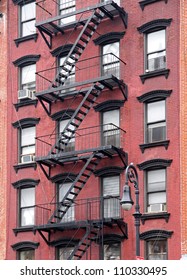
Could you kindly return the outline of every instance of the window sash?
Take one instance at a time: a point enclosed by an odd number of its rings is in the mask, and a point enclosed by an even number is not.
[[[119,78],[120,74],[119,54],[119,42],[116,42],[102,46],[102,74],[107,75],[112,74]]]
[[[59,13],[60,15],[64,15],[68,13],[74,12],[76,9],[76,1],[74,0],[60,0],[59,3]],[[75,15],[68,17],[60,20],[60,24],[67,24],[72,22],[76,20],[76,15]]]
[[[69,190],[72,184],[73,183],[62,183],[64,184],[59,184],[58,187],[58,202],[61,202],[65,196],[66,194]],[[65,222],[72,221],[75,219],[75,208],[73,202],[70,207],[62,219],[61,222]],[[69,197],[70,199],[74,197],[73,195],[69,195]],[[63,211],[65,209],[62,205],[61,210]],[[68,205],[69,201],[69,200],[65,200],[65,201]]]
[[[104,260],[120,260],[121,258],[121,244],[119,243],[112,243],[110,244],[104,244]]]
[[[36,33],[35,20],[36,22],[36,11],[35,2],[31,2],[31,3],[26,4],[22,6],[21,7],[21,20],[20,18],[21,24],[21,36],[26,36],[31,34]]]
[[[149,240],[151,241],[147,241],[147,254],[148,260],[166,260],[167,258],[167,240]]]
[[[35,221],[35,188],[31,187],[33,188],[24,188],[20,190],[20,224],[21,226],[25,226],[34,225]]]
[[[26,250],[20,250],[18,255],[18,259],[21,260],[34,260],[35,258],[35,250],[33,249],[28,249]]]
[[[61,260],[67,260],[70,255],[74,249],[74,247],[71,247],[67,246],[69,247],[64,247],[58,248],[58,259]]]
[[[21,68],[21,88],[24,89],[28,89],[26,88],[31,89],[35,89],[36,79],[35,72],[36,74],[36,64],[30,64],[32,65],[25,66]]]

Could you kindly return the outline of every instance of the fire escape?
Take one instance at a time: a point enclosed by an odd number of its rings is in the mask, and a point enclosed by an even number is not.
[[[97,30],[102,21],[110,20],[113,21],[117,18],[121,19],[126,29],[127,25],[127,15],[125,11],[113,1],[105,1],[95,4],[98,1],[89,1],[95,5],[87,7],[81,7],[69,13],[56,16],[53,16],[53,13],[48,11],[49,7],[47,0],[37,2],[39,10],[51,17],[36,23],[36,26],[44,39],[48,47],[52,49],[52,44],[53,38],[59,34],[63,36],[67,32],[71,32],[79,33],[71,47],[61,66],[59,67],[54,79],[48,78],[54,69],[46,70],[45,74],[38,72],[38,76],[44,79],[46,88],[39,91],[36,95],[47,114],[51,116],[52,110],[58,102],[63,102],[68,99],[72,101],[70,105],[66,110],[63,115],[69,118],[64,128],[58,135],[54,134],[47,135],[37,138],[37,151],[36,162],[41,168],[48,180],[52,178],[51,174],[52,170],[58,166],[64,167],[71,163],[72,168],[79,166],[80,170],[76,177],[72,179],[69,173],[62,183],[71,182],[67,192],[59,202],[51,203],[47,205],[41,205],[37,207],[37,224],[35,228],[46,242],[49,246],[53,243],[55,234],[69,230],[74,230],[72,240],[77,240],[76,244],[67,259],[81,259],[91,246],[92,242],[96,242],[101,236],[106,228],[110,228],[117,227],[126,239],[127,237],[127,228],[126,224],[120,216],[117,217],[104,214],[103,203],[102,198],[92,198],[85,200],[79,200],[78,195],[84,188],[92,174],[96,171],[97,167],[101,161],[107,158],[111,159],[118,156],[124,168],[127,166],[127,155],[123,148],[124,131],[113,124],[109,124],[101,126],[93,126],[89,128],[81,128],[81,125],[91,109],[97,104],[98,98],[104,91],[111,95],[114,89],[119,89],[122,95],[123,100],[127,101],[127,87],[123,80],[119,79],[116,69],[112,69],[100,75],[90,75],[82,77],[79,73],[83,69],[84,73],[92,67],[99,67],[94,61],[100,61],[100,58],[96,57],[89,59],[80,59],[83,53],[92,37]],[[75,70],[79,79],[73,82],[69,82],[72,74]],[[74,17],[75,21],[62,24],[62,20],[70,17]],[[79,104],[75,110],[70,114],[71,108],[76,101],[79,100]],[[119,198],[113,198],[113,203],[119,205]],[[115,64],[118,59],[118,68],[120,64],[120,59],[114,56]],[[79,218],[75,217],[75,213],[82,213]],[[101,142],[101,135],[103,135]]]

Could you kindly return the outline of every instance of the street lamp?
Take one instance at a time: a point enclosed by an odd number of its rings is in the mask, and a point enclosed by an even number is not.
[[[131,189],[127,182],[129,182],[133,184],[135,189],[135,196],[136,200],[135,207],[135,212],[133,215],[135,219],[136,239],[136,257],[139,257],[140,255],[140,236],[139,238],[140,232],[140,219],[142,214],[140,213],[139,196],[139,185],[138,174],[136,169],[132,162],[130,165],[128,165],[125,171],[125,184],[123,192],[123,195],[121,200],[120,203],[123,209],[127,211],[131,209],[131,208],[134,203],[131,197]]]

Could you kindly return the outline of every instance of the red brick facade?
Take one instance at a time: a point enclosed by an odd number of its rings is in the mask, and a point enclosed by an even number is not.
[[[0,37],[1,55],[0,53],[1,58],[0,77],[1,82],[0,97],[0,120],[1,118],[0,127],[0,157],[0,210],[1,208],[0,223],[1,232],[0,237],[0,244],[1,250],[0,255],[0,259],[5,259],[6,247],[6,193],[7,171],[7,160],[6,162],[7,154],[7,115],[7,5],[6,1],[2,0],[0,3]]]
[[[167,239],[167,259],[172,260],[181,258],[181,232],[183,243],[185,238],[181,229],[180,212],[180,172],[180,135],[179,122],[180,118],[179,49],[180,31],[179,24],[180,6],[178,0],[170,1],[155,1],[151,4],[145,1],[120,0],[121,5],[128,14],[128,23],[126,28],[120,17],[116,17],[115,20],[105,19],[100,24],[81,57],[81,60],[101,56],[101,47],[96,40],[103,35],[113,31],[120,40],[120,47],[121,71],[120,76],[128,87],[128,97],[126,101],[119,87],[114,90],[106,89],[99,96],[82,123],[79,128],[86,132],[86,127],[100,126],[101,120],[101,111],[100,104],[104,105],[110,101],[113,105],[117,100],[117,107],[120,111],[119,129],[126,131],[125,135],[120,135],[123,141],[122,148],[128,155],[128,164],[132,161],[137,168],[139,176],[140,198],[140,210],[143,215],[140,229],[141,255],[146,259],[146,242],[152,238]],[[83,97],[79,95],[75,100],[71,97],[64,100],[52,102],[50,115],[49,117],[40,102],[19,106],[17,91],[19,87],[19,71],[23,64],[19,63],[20,58],[31,56],[36,58],[36,72],[57,66],[54,51],[58,52],[58,47],[74,43],[82,27],[77,28],[73,34],[71,29],[52,37],[52,49],[48,47],[42,35],[37,29],[38,36],[27,40],[16,40],[20,37],[18,32],[19,10],[20,6],[24,1],[9,1],[9,55],[8,72],[12,74],[8,76],[8,91],[9,95],[8,114],[8,163],[10,167],[7,186],[8,192],[7,250],[6,259],[16,259],[17,254],[24,244],[31,242],[35,250],[35,259],[55,259],[58,242],[66,242],[76,233],[74,228],[67,228],[63,231],[50,232],[50,240],[48,245],[44,237],[48,238],[48,232],[31,227],[20,227],[18,221],[19,199],[18,195],[22,186],[23,180],[35,182],[35,205],[55,203],[55,184],[57,176],[67,173],[78,175],[83,166],[83,161],[71,162],[64,164],[54,163],[50,170],[50,179],[46,178],[39,161],[37,165],[21,165],[18,161],[19,153],[18,149],[19,143],[18,131],[22,120],[31,118],[36,120],[36,137],[53,134],[56,130],[55,114],[68,108],[75,111]],[[159,30],[160,25],[166,29],[166,39],[167,63],[165,71],[153,77],[144,72],[144,36],[146,27],[142,25],[153,22],[152,30]],[[146,103],[150,100],[151,93],[156,95],[154,100],[166,100],[166,141],[155,145],[144,145],[145,121],[144,115]],[[151,170],[155,167],[166,167],[167,212],[150,215],[146,213],[145,195],[146,191],[145,183],[147,170]],[[118,153],[113,156],[102,159],[79,195],[78,199],[91,199],[101,197],[101,175],[104,168],[118,168],[120,177],[120,196],[122,196],[124,181],[124,171],[125,165]],[[121,212],[122,219],[128,226],[128,236],[121,236],[119,223],[112,222],[112,228],[108,227],[104,228],[104,237],[115,238],[120,238],[120,259],[135,259],[135,243],[134,206],[130,212]],[[77,70],[76,75],[77,82],[85,80],[88,76],[100,71],[99,59],[95,58],[97,67],[90,63],[90,68],[82,72]],[[98,242],[94,242],[83,258],[100,259]],[[45,80],[36,75],[36,91],[40,92],[48,88]],[[36,157],[47,156],[50,149],[42,150],[41,141],[36,140]],[[85,149],[93,148],[97,140],[93,137],[88,138],[90,142],[83,143]],[[43,74],[54,81],[55,70],[49,70]],[[40,22],[41,8],[37,7],[36,22]],[[80,210],[75,215],[84,217],[86,209]],[[83,233],[82,228],[74,241],[80,240]],[[41,212],[36,211],[36,219],[40,218]],[[48,172],[48,165],[43,165],[46,172]],[[51,38],[46,36],[49,43]],[[88,7],[88,0],[84,3]],[[40,221],[40,226],[45,224]]]

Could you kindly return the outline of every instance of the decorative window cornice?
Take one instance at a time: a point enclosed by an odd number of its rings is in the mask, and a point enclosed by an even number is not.
[[[33,2],[35,2],[35,0],[12,0],[15,5],[23,5]]]
[[[58,174],[52,177],[51,179],[52,183],[62,183],[69,182],[73,182],[77,176],[76,174],[72,173],[64,173],[62,174]]]
[[[103,102],[95,106],[94,107],[94,108],[96,112],[100,112],[105,111],[118,109],[123,106],[125,101],[123,100],[110,100]]]
[[[139,3],[142,10],[144,10],[144,7],[147,5],[152,4],[156,2],[163,1],[167,4],[168,0],[142,0],[144,1],[140,1]]]
[[[172,18],[168,19],[157,19],[146,23],[137,28],[137,29],[139,32],[140,33],[146,33],[158,28],[165,28],[171,24]]]
[[[40,180],[29,179],[28,177],[28,179],[24,179],[17,181],[13,183],[12,184],[14,188],[19,189],[17,188],[30,187],[34,187],[39,184]]]
[[[52,120],[53,120],[57,121],[70,119],[75,111],[76,110],[69,109],[67,110],[65,110],[57,112],[52,115],[51,116]]]
[[[65,238],[63,239],[62,239],[54,241],[53,241],[49,244],[54,247],[67,247],[67,243],[69,247],[74,246],[80,241],[77,239],[72,240],[72,239]]]
[[[145,93],[142,95],[138,97],[137,96],[138,101],[142,103],[146,102],[159,100],[161,99],[165,99],[171,95],[172,91],[173,90],[155,90]]]
[[[113,43],[117,41],[121,41],[119,40],[122,39],[125,33],[126,32],[109,32],[111,33],[107,33],[103,35],[102,35],[96,39],[94,41],[95,45],[104,45]]]
[[[156,238],[171,238],[171,237],[173,233],[173,231],[169,231],[160,229],[155,229],[153,230],[147,231],[140,234],[140,239],[142,240],[146,240]]]
[[[33,126],[39,123],[40,119],[41,118],[24,118],[26,119],[22,119],[18,121],[17,121],[14,123],[12,123],[13,127],[16,128],[26,127],[29,126]]]
[[[24,56],[14,61],[13,60],[13,64],[17,67],[21,67],[29,65],[35,63],[40,59],[40,55],[27,55],[25,56]]]
[[[95,171],[94,173],[96,177],[109,176],[120,175],[124,170],[124,168],[115,166],[111,166],[103,168],[102,168]]]
[[[139,146],[142,152],[143,154],[145,149],[146,149],[162,146],[164,146],[167,151],[170,141],[168,140],[164,140],[162,141],[154,142],[150,143],[140,144]]]
[[[104,233],[103,238],[98,239],[97,243],[100,244],[101,244],[102,241],[105,245],[106,244],[119,243],[123,241],[125,239],[124,235],[122,236],[118,234],[105,234]]]
[[[57,48],[52,51],[51,52],[51,53],[53,57],[57,57],[62,56],[62,57],[67,55],[71,49],[73,45],[74,44],[68,44],[61,46]]]
[[[28,249],[26,248],[31,249],[37,249],[40,244],[39,242],[23,241],[21,242],[19,242],[12,245],[11,246],[13,249],[14,250],[18,251],[16,250]]]
[[[151,159],[153,160],[148,160],[144,162],[140,163],[142,164],[137,164],[138,168],[141,170],[145,170],[155,168],[160,168],[169,167],[171,165],[172,161],[171,159]]]

